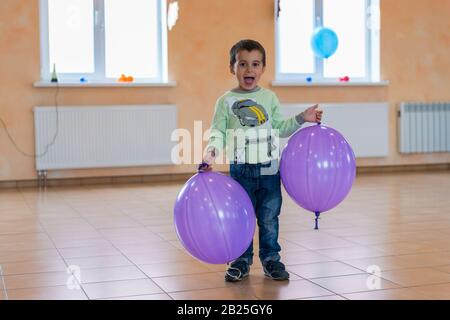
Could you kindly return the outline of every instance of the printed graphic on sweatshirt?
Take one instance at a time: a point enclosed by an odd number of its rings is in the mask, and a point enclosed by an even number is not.
[[[242,126],[246,126],[253,127],[259,126],[265,123],[269,120],[268,115],[264,107],[260,105],[255,101],[250,99],[245,99],[243,100],[239,100],[234,103],[231,108],[234,115],[236,115],[240,122]]]

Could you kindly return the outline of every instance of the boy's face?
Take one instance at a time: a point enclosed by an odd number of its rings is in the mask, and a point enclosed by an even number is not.
[[[234,66],[230,66],[230,70],[233,75],[235,75],[238,81],[240,89],[248,91],[254,89],[257,85],[259,81],[261,76],[265,72],[265,67],[262,62],[262,53],[257,50],[248,51],[243,49],[236,54],[236,61]]]

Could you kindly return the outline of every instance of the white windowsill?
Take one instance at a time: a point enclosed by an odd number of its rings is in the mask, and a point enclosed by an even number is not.
[[[124,82],[87,82],[83,83],[81,82],[60,82],[56,83],[47,81],[37,81],[32,85],[35,87],[81,87],[140,87],[176,87],[177,84],[176,81],[160,82],[156,83],[146,82],[132,82],[128,83]]]
[[[340,87],[363,86],[373,86],[375,87],[386,86],[390,85],[388,80],[384,80],[376,82],[350,82],[352,81],[346,82],[316,82],[294,81],[285,81],[275,80],[270,83],[274,87],[332,87]]]

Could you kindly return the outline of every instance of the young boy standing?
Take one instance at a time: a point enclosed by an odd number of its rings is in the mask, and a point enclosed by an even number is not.
[[[280,111],[278,98],[272,91],[258,86],[259,79],[265,71],[266,61],[265,50],[261,44],[253,40],[241,40],[230,49],[230,72],[235,76],[238,83],[237,87],[227,92],[217,100],[206,154],[203,159],[201,170],[211,170],[218,153],[226,148],[230,165],[230,174],[247,192],[254,206],[259,230],[259,257],[263,266],[265,275],[275,280],[289,280],[289,275],[280,259],[281,248],[278,242],[279,228],[278,217],[280,213],[282,201],[280,174],[278,170],[278,160],[280,153],[274,146],[274,136],[288,137],[301,127],[304,122],[321,122],[322,113],[316,104],[296,116],[287,120],[283,119]],[[225,275],[225,280],[233,282],[242,280],[248,276],[253,260],[253,242],[239,258],[232,262]]]

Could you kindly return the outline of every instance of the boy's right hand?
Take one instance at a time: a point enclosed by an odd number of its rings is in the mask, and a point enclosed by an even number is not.
[[[202,163],[199,165],[198,170],[200,172],[211,171],[212,169],[212,165],[214,164],[215,158],[215,154],[214,150],[209,150],[203,158]]]

